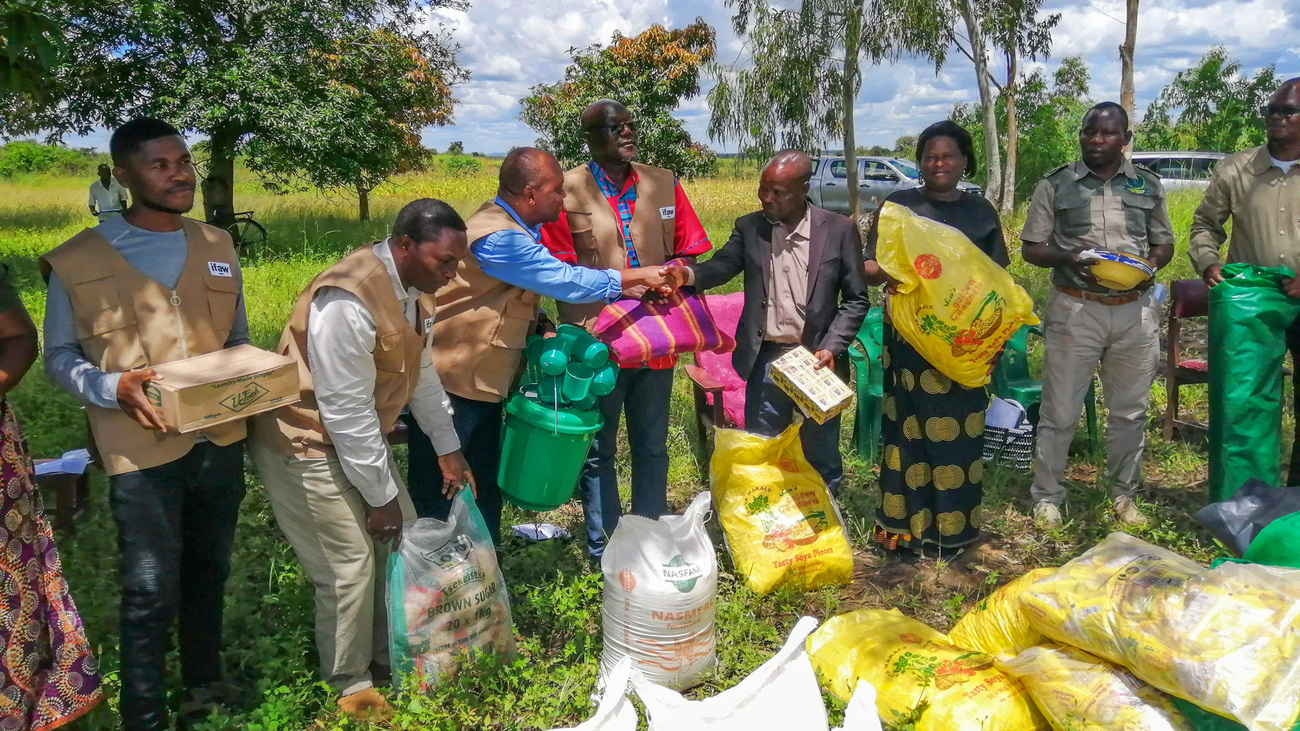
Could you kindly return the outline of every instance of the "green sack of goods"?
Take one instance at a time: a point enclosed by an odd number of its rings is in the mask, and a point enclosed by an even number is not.
[[[1226,280],[1211,289],[1209,297],[1209,487],[1211,503],[1228,499],[1252,476],[1272,485],[1279,485],[1279,457],[1282,426],[1283,362],[1286,352],[1285,330],[1300,316],[1300,300],[1290,298],[1282,291],[1282,280],[1296,276],[1289,269],[1259,267],[1243,264],[1226,264],[1221,271]]]

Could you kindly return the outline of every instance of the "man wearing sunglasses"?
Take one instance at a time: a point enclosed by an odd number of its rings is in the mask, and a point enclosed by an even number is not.
[[[1284,82],[1261,112],[1266,125],[1267,144],[1236,153],[1219,162],[1203,200],[1194,213],[1188,254],[1207,285],[1213,287],[1222,282],[1220,250],[1229,237],[1224,224],[1232,218],[1231,238],[1226,262],[1271,267],[1283,266],[1300,273],[1300,76]],[[1300,485],[1300,422],[1297,422],[1296,438],[1290,462],[1288,485]],[[1287,343],[1294,361],[1300,364],[1300,320],[1287,331]],[[1292,298],[1300,298],[1300,278],[1288,280],[1284,290]],[[1300,408],[1300,389],[1295,390],[1296,405]]]
[[[588,105],[580,119],[592,160],[564,174],[565,208],[557,222],[542,227],[542,242],[560,259],[590,268],[623,270],[659,266],[673,258],[692,258],[711,250],[711,244],[689,200],[671,171],[634,162],[638,151],[638,129],[628,109],[617,101],[601,100]],[[666,444],[675,355],[643,363],[621,363],[616,389],[600,401],[605,425],[595,438],[581,480],[586,510],[589,554],[598,558],[618,521],[620,508],[615,459],[620,414],[626,409],[632,470],[632,513],[655,519],[667,511],[666,490],[669,463]],[[591,327],[603,305],[558,304],[561,321]],[[645,292],[633,292],[629,296],[640,297]]]

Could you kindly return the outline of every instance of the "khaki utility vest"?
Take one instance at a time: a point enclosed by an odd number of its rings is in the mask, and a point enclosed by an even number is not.
[[[182,219],[188,254],[175,289],[167,288],[135,268],[101,235],[88,228],[37,260],[45,278],[55,272],[70,297],[78,340],[87,359],[103,372],[117,372],[148,367],[222,350],[233,326],[241,282],[229,273],[238,262],[229,233],[190,219]],[[145,469],[173,462],[189,453],[200,434],[216,445],[229,445],[247,436],[244,421],[231,422],[190,434],[146,430],[121,410],[86,405],[94,444],[110,476]]]
[[[627,270],[627,251],[619,216],[605,197],[587,165],[583,164],[568,171],[564,176],[565,207],[579,265],[597,269]],[[641,266],[659,266],[673,257],[675,249],[675,177],[669,170],[633,163],[632,167],[638,176],[636,203],[630,225],[634,248]],[[572,304],[559,302],[558,312],[562,322],[579,324],[590,329],[605,303]]]
[[[357,297],[370,313],[376,324],[376,342],[373,354],[376,371],[375,404],[384,435],[393,428],[402,410],[409,402],[418,382],[421,353],[428,344],[428,334],[418,332],[411,326],[395,293],[392,279],[370,244],[352,252],[317,276],[299,296],[277,347],[277,352],[294,358],[298,365],[300,401],[259,415],[255,419],[255,439],[283,455],[310,458],[326,457],[333,454],[332,442],[321,421],[307,355],[308,325],[311,302],[322,287],[338,287]],[[433,313],[433,296],[423,295],[418,300],[418,323],[425,323]]]
[[[520,372],[526,339],[535,328],[539,295],[496,279],[484,273],[471,254],[460,262],[456,278],[437,292],[437,315],[434,326],[434,360],[446,391],[466,399],[498,403],[505,399]],[[505,230],[527,231],[504,209],[489,200],[467,220],[467,238],[472,243],[490,234]]]

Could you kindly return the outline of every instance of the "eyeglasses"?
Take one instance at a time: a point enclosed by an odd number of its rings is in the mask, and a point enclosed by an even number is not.
[[[630,120],[622,123],[600,125],[589,128],[592,131],[597,131],[602,132],[607,135],[614,136],[620,134],[625,127],[631,132],[635,133],[637,130],[637,124]]]
[[[1260,111],[1262,117],[1267,118],[1271,116],[1289,117],[1300,116],[1300,106],[1288,105],[1269,104],[1262,107]]]

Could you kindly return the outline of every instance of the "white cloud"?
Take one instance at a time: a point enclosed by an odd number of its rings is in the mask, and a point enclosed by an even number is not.
[[[463,48],[458,60],[471,72],[471,81],[457,89],[456,125],[425,130],[425,143],[443,149],[451,140],[462,140],[468,149],[493,152],[532,142],[536,135],[518,119],[519,104],[532,85],[559,80],[569,61],[569,50],[595,43],[608,44],[614,31],[633,36],[656,22],[680,28],[700,16],[716,28],[720,61],[743,59],[742,44],[731,30],[730,11],[723,0],[645,0],[637,4],[613,0],[569,0],[565,2],[525,2],[521,0],[474,0],[467,11],[436,10],[430,17],[429,26],[444,25]],[[1213,45],[1223,45],[1250,72],[1272,63],[1283,78],[1300,75],[1300,46],[1293,39],[1300,22],[1300,0],[1144,0],[1140,16],[1136,74],[1138,106],[1143,109],[1177,73],[1193,64]],[[946,67],[936,74],[932,62],[908,57],[891,66],[864,70],[865,85],[855,106],[859,144],[890,144],[900,135],[914,134],[927,124],[947,115],[954,103],[977,101],[973,70],[965,58],[953,52]],[[1082,5],[1065,0],[1047,0],[1045,11],[1063,13],[1055,34],[1052,57],[1040,64],[1050,73],[1066,55],[1083,55],[1091,73],[1093,97],[1117,99],[1119,83],[1118,46],[1123,36],[1123,0],[1090,0]],[[707,86],[699,97],[684,102],[678,113],[694,137],[707,142]],[[106,147],[106,135],[98,133],[72,143]]]

